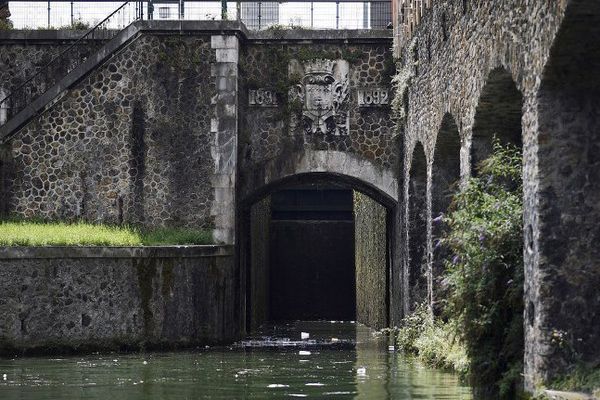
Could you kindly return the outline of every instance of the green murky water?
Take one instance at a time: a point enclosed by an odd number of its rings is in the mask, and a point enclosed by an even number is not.
[[[211,348],[190,352],[123,355],[115,354],[60,358],[30,358],[0,359],[0,399],[191,399],[212,398],[221,399],[314,398],[399,399],[471,399],[470,389],[461,385],[455,375],[422,367],[389,347],[388,338],[376,335],[367,328],[353,323],[311,322],[300,322],[268,327],[254,337],[229,348]],[[301,331],[311,335],[308,339],[301,340]]]

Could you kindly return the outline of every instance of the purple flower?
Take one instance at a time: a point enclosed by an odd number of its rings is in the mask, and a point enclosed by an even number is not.
[[[440,213],[440,215],[432,220],[433,223],[437,223],[443,221],[444,214],[442,213]]]
[[[458,263],[460,258],[459,257],[458,255],[455,255],[452,260],[453,265],[454,264],[457,264]]]

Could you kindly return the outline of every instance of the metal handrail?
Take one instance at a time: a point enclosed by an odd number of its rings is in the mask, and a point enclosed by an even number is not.
[[[37,70],[36,72],[14,89],[0,101],[0,108],[12,97],[13,97],[23,89],[37,77],[51,66],[58,60],[86,39],[93,33],[99,30],[101,26],[131,2],[132,1],[127,1],[112,12],[105,18],[88,31],[69,46],[53,58],[45,65]],[[12,112],[13,116],[21,110],[17,110],[17,112]],[[48,89],[40,94],[41,95],[45,93]],[[137,15],[135,20],[137,20]]]

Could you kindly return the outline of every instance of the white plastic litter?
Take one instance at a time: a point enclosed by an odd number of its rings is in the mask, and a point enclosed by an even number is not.
[[[301,350],[300,352],[299,350],[299,355],[311,355],[311,352],[309,351]]]
[[[331,342],[334,343],[340,342],[339,341],[339,339],[334,337],[335,338],[331,338]]]
[[[310,334],[306,332],[301,332],[301,339],[304,340],[308,339],[310,338]]]
[[[359,368],[358,368],[356,372],[358,376],[366,376],[366,369],[365,367],[361,367]]]

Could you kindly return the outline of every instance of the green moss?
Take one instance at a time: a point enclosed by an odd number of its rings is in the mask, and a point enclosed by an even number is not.
[[[5,30],[11,30],[13,29],[13,25],[11,21],[7,19],[0,19],[0,31]]]

